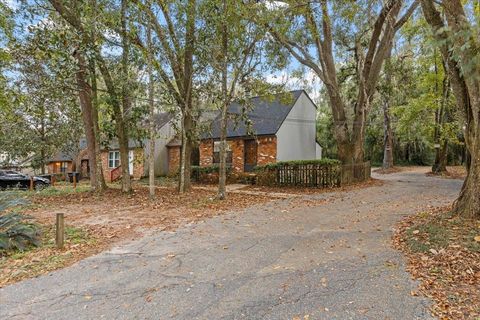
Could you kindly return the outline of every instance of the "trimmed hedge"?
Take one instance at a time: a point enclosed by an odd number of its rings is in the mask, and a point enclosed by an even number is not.
[[[330,166],[334,166],[339,165],[342,163],[338,160],[334,159],[322,158],[323,159],[309,160],[303,160],[283,161],[277,162],[255,167],[255,171],[260,171],[273,170],[280,167],[286,166],[290,166],[294,167],[302,165],[307,165]]]
[[[191,170],[192,174],[195,173],[204,174],[215,173],[213,172],[218,173],[219,171],[219,166],[218,164],[214,164],[212,165],[203,167],[201,166],[191,166]],[[227,175],[231,170],[231,165],[227,164],[227,169],[226,167]]]

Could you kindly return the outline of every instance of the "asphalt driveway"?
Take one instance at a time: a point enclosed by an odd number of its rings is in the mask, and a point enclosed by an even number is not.
[[[428,177],[418,172],[402,172],[382,177],[385,185],[339,193],[332,193],[307,197],[326,198],[326,203],[311,204],[287,199],[210,219],[203,223],[188,225],[173,232],[157,232],[82,261],[68,268],[34,279],[28,280],[0,289],[0,319],[428,319],[429,301],[409,294],[417,287],[405,270],[402,255],[391,248],[390,240],[395,222],[430,205],[435,206],[450,203],[456,196],[461,186],[462,181]]]

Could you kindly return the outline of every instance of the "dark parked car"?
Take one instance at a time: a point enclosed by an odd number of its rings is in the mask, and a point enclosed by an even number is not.
[[[30,176],[15,171],[7,170],[0,170],[0,189],[17,188],[22,189],[26,189],[30,188],[30,180],[31,180]],[[45,178],[34,176],[33,179],[34,188],[37,190],[42,189],[50,185],[50,181]]]

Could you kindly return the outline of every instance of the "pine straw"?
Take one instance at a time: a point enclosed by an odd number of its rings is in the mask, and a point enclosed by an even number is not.
[[[148,188],[136,187],[132,195],[123,195],[119,189],[109,189],[102,195],[86,192],[55,195],[35,195],[31,197],[32,204],[20,211],[33,217],[35,222],[41,225],[44,231],[43,246],[23,252],[15,252],[0,258],[0,287],[28,278],[37,276],[72,264],[86,257],[97,253],[123,240],[133,239],[149,230],[173,230],[184,224],[196,222],[234,210],[242,209],[252,205],[268,202],[273,198],[263,195],[228,194],[226,201],[215,200],[215,191],[196,189],[186,194],[178,194],[174,188],[157,188],[155,200],[151,201],[148,194]],[[65,216],[65,223],[71,234],[67,233],[65,247],[61,250],[54,248],[54,229],[56,212],[63,212]],[[10,210],[19,210],[18,207]]]
[[[442,319],[480,319],[480,242],[476,241],[480,233],[480,220],[467,220],[450,214],[451,207],[443,207],[429,210],[407,218],[400,223],[393,237],[393,242],[396,248],[402,251],[408,259],[408,265],[407,270],[411,273],[413,278],[420,281],[418,292],[412,292],[412,296],[420,293],[434,301],[431,312]]]

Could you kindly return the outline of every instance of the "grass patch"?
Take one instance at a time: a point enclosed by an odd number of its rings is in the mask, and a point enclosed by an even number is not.
[[[412,252],[418,252],[425,253],[432,249],[437,250],[445,249],[455,241],[455,245],[460,245],[474,252],[480,252],[480,243],[473,239],[480,234],[479,226],[473,221],[467,221],[461,217],[453,216],[449,211],[432,217],[428,212],[424,212],[417,215],[418,221],[407,229],[405,235],[407,245]]]
[[[58,186],[48,187],[38,191],[27,191],[28,196],[29,195],[33,195],[43,197],[58,196],[71,194],[78,193],[87,192],[91,190],[91,186],[84,184],[80,184],[75,188],[71,185]]]
[[[67,266],[84,257],[85,253],[95,247],[97,240],[90,232],[84,229],[70,226],[65,226],[65,241],[63,249],[57,249],[55,243],[55,228],[52,226],[43,226],[43,233],[41,245],[37,247],[28,247],[25,251],[15,250],[10,251],[5,255],[0,257],[0,287],[26,278],[30,278],[36,276]]]

